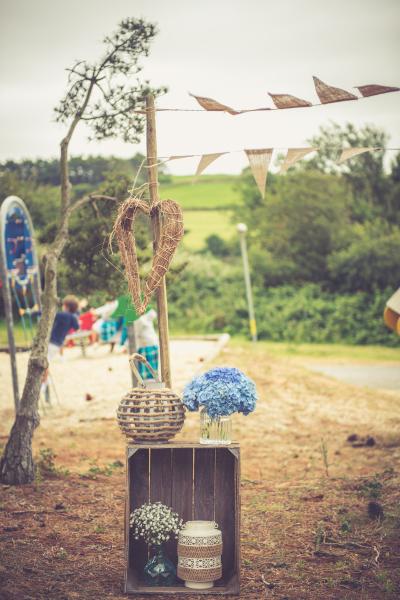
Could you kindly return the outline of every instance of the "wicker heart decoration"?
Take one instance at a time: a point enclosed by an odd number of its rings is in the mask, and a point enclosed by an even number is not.
[[[144,313],[154,291],[160,286],[162,279],[168,270],[171,261],[177,247],[184,234],[182,210],[174,200],[160,200],[151,207],[145,200],[137,198],[129,198],[120,207],[114,228],[120,250],[133,303],[139,316]],[[150,217],[156,212],[160,215],[161,227],[161,236],[154,255],[151,268],[145,280],[143,292],[139,272],[139,268],[134,234],[132,230],[138,211]]]

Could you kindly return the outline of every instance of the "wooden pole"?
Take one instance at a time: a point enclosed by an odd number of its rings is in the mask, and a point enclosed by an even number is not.
[[[9,283],[6,270],[4,258],[0,248],[0,272],[2,283],[3,300],[5,313],[5,317],[7,329],[8,342],[11,368],[13,392],[15,409],[16,415],[19,407],[19,397],[18,378],[16,358],[16,348],[13,327],[12,303]]]
[[[168,312],[166,286],[165,277],[163,277],[161,284],[156,293],[159,337],[159,345],[161,368],[161,378],[168,388],[172,387],[170,366],[169,345]],[[154,205],[158,200],[158,179],[156,125],[155,112],[154,96],[150,93],[146,99],[147,139],[147,153],[148,181],[151,205]],[[154,213],[151,218],[152,222],[153,240],[153,252],[156,252],[158,243],[160,238],[161,226],[160,216]]]
[[[137,352],[137,348],[135,331],[134,322],[127,324],[128,342],[128,346],[129,356],[130,356],[136,352]],[[131,371],[132,387],[137,387],[138,382],[136,377],[132,369]]]

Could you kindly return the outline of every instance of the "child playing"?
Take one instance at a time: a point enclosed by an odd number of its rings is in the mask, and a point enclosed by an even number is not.
[[[48,359],[50,360],[59,353],[64,343],[66,337],[70,330],[74,330],[75,331],[79,329],[79,322],[76,314],[78,310],[79,304],[78,299],[72,295],[68,295],[63,299],[62,311],[57,312],[55,318],[51,332],[48,353]]]
[[[75,313],[78,311],[78,301],[76,297],[72,295],[68,295],[63,299],[62,311],[57,312],[55,318],[51,332],[48,350],[48,360],[50,361],[58,354],[59,354],[69,331],[73,329],[74,331],[79,329],[79,324],[78,319]],[[48,379],[49,373],[47,368],[44,374],[42,382],[42,393],[44,393],[46,401],[49,402],[49,396]]]
[[[154,328],[153,322],[157,315],[156,311],[150,307],[145,314],[144,314],[134,322],[135,337],[137,352],[143,356],[153,368],[158,373],[158,355],[159,351],[158,342],[158,337]],[[152,379],[153,376],[147,367],[141,363],[138,363],[138,369],[140,374],[143,379]]]

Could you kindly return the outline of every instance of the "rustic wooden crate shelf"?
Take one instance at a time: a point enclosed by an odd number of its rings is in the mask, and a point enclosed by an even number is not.
[[[195,443],[168,443],[164,444],[129,445],[127,449],[127,488],[125,526],[125,556],[126,562],[125,591],[129,594],[206,594],[240,594],[240,451],[239,444],[234,443],[228,446],[208,446]],[[221,529],[223,538],[222,570],[223,576],[211,590],[191,590],[182,584],[166,588],[146,586],[140,577],[148,557],[148,549],[143,540],[134,540],[129,534],[129,515],[131,511],[149,501],[160,501],[174,509],[185,521],[195,519],[216,521]],[[177,563],[177,540],[170,540],[166,546],[169,557]]]

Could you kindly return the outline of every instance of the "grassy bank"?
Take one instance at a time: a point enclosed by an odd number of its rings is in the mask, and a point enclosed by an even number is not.
[[[184,211],[189,210],[217,210],[231,208],[237,205],[241,202],[241,196],[236,188],[238,177],[227,175],[203,175],[193,184],[193,176],[173,176],[171,183],[160,185],[160,197],[173,199],[180,203]]]

